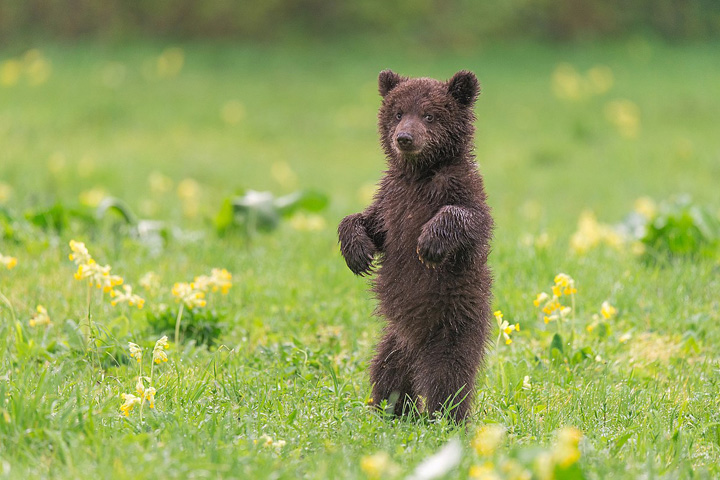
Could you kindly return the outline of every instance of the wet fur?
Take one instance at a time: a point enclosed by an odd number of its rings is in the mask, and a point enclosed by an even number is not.
[[[359,275],[371,274],[376,268],[373,290],[379,301],[377,313],[386,319],[387,323],[370,368],[374,404],[388,400],[395,415],[407,414],[422,396],[425,411],[448,412],[456,421],[465,419],[470,409],[477,371],[482,363],[491,325],[491,273],[487,264],[493,225],[481,178],[472,154],[475,116],[472,109],[480,89],[473,73],[462,71],[447,82],[424,78],[410,79],[385,70],[380,74],[379,87],[383,100],[379,113],[379,134],[389,164],[373,202],[365,211],[345,217],[338,228],[342,255],[351,271]],[[401,135],[412,139],[412,143],[404,149],[398,144]]]

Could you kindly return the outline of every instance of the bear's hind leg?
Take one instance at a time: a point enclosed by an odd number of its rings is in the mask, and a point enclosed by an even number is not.
[[[464,421],[470,410],[474,393],[476,375],[481,361],[482,349],[478,345],[468,344],[467,339],[461,339],[446,330],[438,333],[436,337],[429,341],[425,348],[419,350],[419,356],[415,361],[413,381],[413,385],[417,394],[424,396],[426,401],[426,410],[431,416],[435,411],[450,415],[457,422]]]
[[[392,332],[388,332],[377,346],[377,351],[370,368],[370,378],[373,385],[372,394],[372,404],[377,407],[385,400],[387,400],[390,411],[397,416],[410,414],[417,399],[416,395],[412,389],[410,363],[406,353],[400,346]]]

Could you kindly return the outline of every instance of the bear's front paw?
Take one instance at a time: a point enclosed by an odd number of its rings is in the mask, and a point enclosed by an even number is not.
[[[437,237],[430,235],[421,235],[416,250],[420,261],[428,268],[435,268],[443,262],[447,255],[447,250],[445,246]]]
[[[364,275],[372,273],[372,263],[374,259],[374,246],[368,237],[359,237],[343,251],[343,254],[347,265],[352,272],[357,275]]]
[[[362,223],[362,218],[360,214],[355,214],[347,217],[342,221],[338,229],[341,251],[347,265],[352,272],[357,275],[363,275],[371,273],[376,248],[369,236],[368,236]]]

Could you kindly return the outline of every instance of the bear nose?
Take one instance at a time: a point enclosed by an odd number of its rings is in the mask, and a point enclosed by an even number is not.
[[[402,132],[397,135],[396,140],[399,146],[402,148],[410,147],[411,146],[413,141],[413,137],[408,133],[404,132]]]

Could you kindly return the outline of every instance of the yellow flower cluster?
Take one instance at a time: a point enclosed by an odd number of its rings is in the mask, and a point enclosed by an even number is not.
[[[141,397],[134,396],[136,395],[123,393],[121,397],[124,401],[120,408],[123,415],[128,416],[130,412],[134,407],[135,405],[139,405],[142,401]]]
[[[602,315],[604,319],[609,320],[613,318],[613,317],[617,315],[617,309],[607,301],[604,301],[601,306],[601,315]]]
[[[203,307],[206,305],[205,294],[203,291],[197,288],[194,283],[180,282],[173,285],[172,292],[173,296],[175,296],[177,301],[184,303],[188,308]]]
[[[520,329],[519,323],[512,325],[507,321],[503,319],[503,313],[499,310],[494,312],[497,324],[499,328],[499,332],[498,341],[500,336],[504,336],[506,344],[511,344],[513,340],[509,337],[513,331],[519,331]]]
[[[50,76],[52,69],[50,63],[39,50],[34,49],[27,51],[21,58],[11,58],[0,63],[0,86],[7,87],[12,87],[18,84],[24,77],[30,86],[37,86],[46,82]]]
[[[361,469],[369,479],[374,479],[389,478],[397,475],[399,471],[399,466],[393,462],[390,456],[387,452],[382,451],[374,454],[362,457],[360,464]]]
[[[506,433],[505,428],[500,425],[486,425],[478,430],[471,443],[471,445],[478,455],[485,460],[482,464],[472,466],[469,471],[469,477],[478,480],[498,480],[502,479],[525,480],[529,480],[533,477],[530,472],[515,460],[509,459],[503,460],[497,468],[490,459],[496,452],[505,440]]]
[[[167,362],[168,360],[167,354],[164,350],[168,348],[168,337],[163,335],[156,343],[153,350],[153,363],[159,364],[162,362]]]
[[[213,268],[210,275],[196,276],[193,282],[181,282],[177,283],[173,286],[172,293],[178,302],[184,303],[188,308],[201,307],[207,306],[205,298],[207,292],[211,291],[215,292],[219,291],[223,294],[227,294],[232,286],[232,274],[225,269]]]
[[[618,99],[607,103],[605,107],[605,115],[608,121],[613,124],[621,135],[627,138],[632,139],[637,137],[639,132],[641,123],[640,114],[640,110],[637,104],[627,99]]]
[[[111,305],[115,306],[120,303],[126,303],[130,306],[137,306],[138,309],[142,309],[144,305],[145,300],[132,292],[132,287],[129,285],[123,285],[123,292],[119,292],[118,290],[112,290],[110,293],[113,300],[111,300]]]
[[[202,275],[194,278],[194,286],[199,290],[205,292],[211,290],[214,292],[221,291],[222,294],[227,294],[232,286],[232,274],[225,269],[212,268],[210,276]]]
[[[563,305],[560,301],[561,296],[568,296],[572,298],[577,292],[574,281],[570,276],[564,273],[558,273],[554,280],[554,284],[551,288],[552,296],[545,292],[538,293],[536,298],[533,302],[536,307],[541,308],[542,313],[544,314],[543,319],[546,324],[552,321],[565,319],[572,311],[571,307]]]
[[[94,285],[105,292],[109,292],[116,286],[121,285],[123,281],[122,277],[110,274],[111,267],[107,265],[103,266],[98,265],[89,253],[84,243],[71,240],[69,244],[72,251],[68,258],[77,265],[78,269],[74,276],[76,280],[80,280],[87,279],[91,285]]]
[[[485,425],[478,430],[471,443],[471,445],[480,456],[491,456],[504,441],[505,437],[505,428],[500,425],[494,424]]]
[[[154,272],[151,271],[146,273],[140,278],[139,283],[142,288],[149,292],[153,292],[157,290],[160,286],[160,279],[158,275]]]
[[[51,320],[47,311],[41,304],[36,307],[36,313],[29,321],[29,327],[44,326],[48,326],[52,324]]]
[[[10,256],[6,256],[1,253],[0,254],[0,265],[2,265],[8,269],[8,270],[14,268],[17,264],[17,258]]]
[[[597,65],[593,67],[584,75],[577,71],[571,64],[565,63],[560,63],[556,67],[552,74],[552,88],[553,92],[558,98],[566,100],[577,101],[607,92],[613,86],[614,78],[612,70],[608,67],[604,65]]]
[[[602,244],[605,244],[613,248],[618,249],[622,247],[626,239],[615,229],[611,225],[600,223],[592,211],[588,210],[582,212],[578,221],[577,229],[570,238],[570,248],[577,254],[583,254],[592,249]]]
[[[258,441],[258,439],[254,439],[254,444],[260,444],[264,447],[269,448],[271,447],[279,450],[280,449],[285,446],[286,442],[283,440],[275,440],[267,434],[263,434]]]
[[[606,300],[601,304],[600,315],[596,314],[593,315],[593,322],[586,327],[587,331],[591,332],[601,324],[602,322],[613,319],[618,313],[616,308]]]
[[[143,382],[143,378],[149,382],[152,381],[147,377],[139,376],[136,385],[136,391],[140,397],[141,401],[147,400],[150,408],[154,408],[156,389],[151,386],[145,386]]]
[[[136,404],[141,406],[140,414],[142,419],[142,406],[146,401],[151,409],[155,407],[155,397],[157,390],[152,386],[153,382],[154,364],[149,377],[142,375],[142,368],[143,348],[129,341],[128,346],[131,357],[137,360],[139,367],[139,374],[135,386],[135,390],[138,396],[124,393],[121,396],[124,401],[120,408],[123,415],[128,416]],[[158,364],[169,361],[165,351],[168,347],[168,337],[164,336],[157,340],[153,349],[153,363]]]
[[[143,357],[142,348],[138,345],[134,343],[130,342],[129,342],[128,345],[131,357],[136,359],[138,363],[142,361],[142,355]]]

